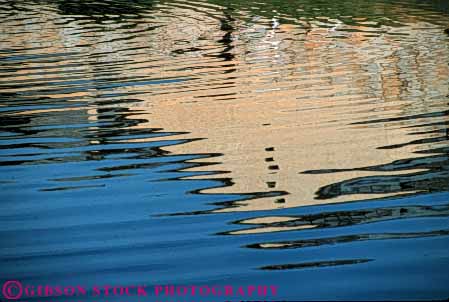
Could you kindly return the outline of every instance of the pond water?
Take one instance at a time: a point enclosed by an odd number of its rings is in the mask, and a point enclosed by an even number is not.
[[[35,285],[186,285],[274,285],[279,289],[269,300],[334,299],[449,299],[449,44],[449,8],[446,1],[391,0],[293,1],[283,0],[238,1],[64,0],[0,1],[0,281],[13,280]],[[109,298],[88,296],[83,301],[96,301]],[[225,297],[206,297],[219,302]]]

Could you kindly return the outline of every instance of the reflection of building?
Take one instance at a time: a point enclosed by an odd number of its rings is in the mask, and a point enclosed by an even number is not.
[[[241,207],[223,210],[252,210],[315,204],[316,193],[321,187],[347,179],[376,175],[392,175],[405,173],[397,171],[351,170],[351,168],[374,166],[401,159],[425,156],[412,153],[428,146],[406,145],[401,148],[377,149],[384,146],[405,144],[411,140],[427,138],[433,134],[423,133],[409,136],[412,130],[402,127],[414,124],[416,120],[354,125],[348,124],[371,119],[392,118],[444,108],[442,103],[428,103],[434,92],[443,96],[445,79],[441,75],[448,76],[447,57],[424,56],[430,48],[441,53],[447,48],[431,41],[434,37],[414,30],[410,34],[417,44],[408,44],[387,35],[375,34],[375,28],[344,25],[349,30],[337,33],[346,34],[346,39],[331,38],[336,33],[322,28],[304,35],[304,29],[280,24],[274,29],[257,27],[251,31],[236,32],[234,68],[231,85],[225,68],[217,68],[218,62],[204,63],[197,75],[198,79],[187,82],[182,89],[168,88],[173,93],[148,95],[146,104],[152,104],[151,126],[188,131],[191,137],[203,137],[208,139],[168,148],[175,153],[223,153],[219,164],[212,167],[217,170],[229,171],[234,185],[227,187],[204,190],[203,193],[227,193],[277,191],[289,192],[287,196],[241,201]],[[349,195],[337,196],[325,202],[336,202],[394,195],[400,193],[396,190],[361,190]],[[440,76],[437,80],[423,77],[418,99],[413,86],[407,85],[407,76],[418,69],[424,75],[426,66],[431,69],[437,68]],[[338,173],[301,174],[308,170],[347,169]],[[426,59],[417,61],[407,55],[411,51]],[[405,27],[397,31],[409,32],[409,28]],[[417,169],[406,171],[410,173],[422,171]],[[211,165],[199,169],[210,170]],[[447,120],[444,116],[435,120]],[[381,47],[372,47],[373,42]],[[414,102],[425,103],[418,106]],[[136,105],[135,109],[145,109]],[[211,89],[204,89],[207,84]]]
[[[447,48],[431,31],[419,31],[428,23],[415,21],[398,28],[373,26],[368,22],[350,26],[336,22],[326,27],[316,20],[300,25],[279,23],[278,19],[240,20],[229,12],[207,8],[195,10],[177,5],[163,4],[154,6],[151,16],[141,15],[139,22],[106,20],[92,24],[71,23],[73,30],[62,29],[43,16],[41,26],[30,30],[39,36],[21,36],[21,42],[11,40],[6,47],[41,46],[54,53],[62,53],[68,49],[76,53],[66,55],[72,64],[60,66],[64,78],[79,74],[85,82],[79,88],[56,97],[71,97],[86,101],[90,121],[94,121],[104,95],[119,98],[133,93],[140,102],[114,104],[135,113],[132,117],[149,121],[135,126],[191,133],[170,138],[207,138],[186,144],[166,148],[174,153],[222,153],[219,164],[196,169],[228,171],[234,185],[202,191],[206,193],[239,193],[277,191],[290,193],[281,197],[257,199],[242,202],[241,210],[266,209],[315,204],[317,191],[327,185],[358,177],[399,174],[403,172],[363,170],[350,168],[374,166],[405,158],[425,156],[411,153],[424,145],[406,145],[401,148],[379,149],[379,147],[404,144],[413,139],[424,139],[435,135],[424,130],[438,130],[432,125],[410,138],[409,134],[416,131],[403,127],[415,124],[417,120],[351,125],[351,123],[375,119],[386,119],[442,110],[446,104],[441,102],[441,96],[447,93],[447,78],[449,74]],[[326,203],[392,195],[399,192],[377,193],[361,190],[351,195],[335,196]],[[18,71],[16,80],[31,79],[43,82],[53,77],[52,69],[44,69],[44,76],[28,71]],[[324,169],[343,169],[337,173],[304,174],[300,172]],[[446,121],[448,116],[432,117],[436,121]],[[22,90],[39,91],[40,87],[30,87]],[[27,40],[40,41],[28,46]],[[67,86],[76,87],[77,83],[67,82]],[[402,33],[408,38],[398,39]],[[430,121],[424,117],[420,122]]]

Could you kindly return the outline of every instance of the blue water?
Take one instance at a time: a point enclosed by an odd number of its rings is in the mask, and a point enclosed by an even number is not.
[[[449,98],[449,66],[448,5],[443,1],[310,1],[144,1],[62,1],[0,1],[0,281],[17,280],[24,285],[82,286],[90,290],[76,301],[202,301],[251,300],[287,301],[310,300],[432,300],[449,298]],[[148,297],[94,295],[94,285],[147,285],[152,289],[157,285],[277,286],[277,294],[264,297],[169,296],[157,297],[151,289]],[[22,296],[20,301],[74,301],[64,297],[40,297]]]

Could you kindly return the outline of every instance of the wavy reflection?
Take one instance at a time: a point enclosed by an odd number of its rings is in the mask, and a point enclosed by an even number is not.
[[[275,265],[263,267],[262,269],[267,270],[281,270],[298,269],[302,269],[318,267],[338,266],[342,265],[357,264],[372,261],[371,259],[357,259],[351,260],[353,259],[349,260],[343,260],[327,261],[313,262],[307,263],[289,264]]]
[[[88,282],[139,284],[147,282],[185,284],[208,281],[240,283],[244,280],[284,283],[285,300],[320,298],[369,296],[381,300],[385,291],[393,294],[392,298],[406,299],[403,283],[427,293],[428,288],[439,289],[431,298],[447,297],[447,230],[449,178],[449,39],[446,33],[449,9],[445,1],[309,1],[229,1],[215,0],[185,1],[69,0],[16,1],[0,0],[0,218],[0,254],[2,279],[77,284],[79,277]],[[295,277],[329,284],[329,291],[317,294],[314,287],[298,287]],[[384,283],[383,292],[372,288],[373,280]],[[349,283],[362,294],[354,296],[346,291]],[[433,280],[432,287],[422,281],[421,272]]]
[[[270,217],[272,216],[252,218],[234,222],[239,224],[262,225],[255,228],[245,229],[223,233],[224,234],[241,234],[271,232],[275,229],[278,231],[284,231],[301,229],[337,227],[348,226],[358,224],[370,223],[393,219],[405,219],[419,217],[444,216],[449,215],[449,205],[441,206],[414,206],[370,209],[338,212],[322,213],[310,215],[278,217],[278,216]]]

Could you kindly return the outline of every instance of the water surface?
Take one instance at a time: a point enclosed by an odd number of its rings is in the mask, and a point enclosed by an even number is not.
[[[322,299],[447,299],[449,295],[449,126],[449,37],[443,32],[449,25],[448,5],[443,1],[386,0],[302,1],[145,1],[61,1],[0,1],[0,241],[1,281],[13,279],[32,284],[267,284],[279,285],[278,300]]]

